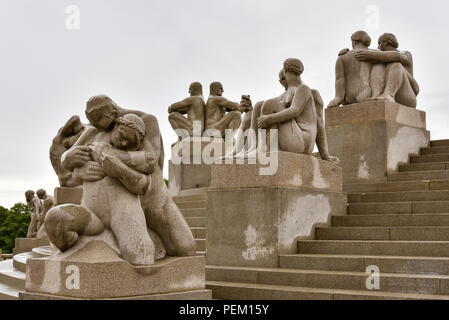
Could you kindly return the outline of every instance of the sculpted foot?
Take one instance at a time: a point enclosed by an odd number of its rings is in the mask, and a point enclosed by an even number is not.
[[[383,100],[395,102],[395,100],[393,96],[385,94],[383,94],[381,95],[376,97],[374,100]]]

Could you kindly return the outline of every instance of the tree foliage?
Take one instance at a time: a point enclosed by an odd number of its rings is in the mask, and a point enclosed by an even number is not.
[[[17,238],[25,238],[27,233],[28,228],[31,218],[31,214],[28,206],[22,203],[17,203],[9,210],[1,206],[0,207],[0,248],[2,249],[2,253],[12,253],[12,249],[14,248],[15,240]]]

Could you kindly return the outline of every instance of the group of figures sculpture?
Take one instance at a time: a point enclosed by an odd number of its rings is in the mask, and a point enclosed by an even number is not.
[[[50,151],[50,159],[62,187],[83,188],[82,204],[66,204],[54,206],[46,203],[45,195],[36,197],[33,192],[27,192],[27,202],[33,212],[33,219],[30,225],[29,236],[37,234],[40,228],[46,232],[50,241],[62,252],[75,246],[81,237],[94,237],[105,233],[113,236],[123,259],[134,265],[150,265],[166,256],[190,256],[195,254],[195,241],[186,221],[170,196],[163,178],[164,153],[162,139],[157,119],[152,115],[139,111],[120,108],[109,96],[97,95],[87,101],[85,113],[89,123],[84,125],[78,116],[71,117],[54,138]],[[316,143],[322,160],[338,162],[338,158],[329,154],[323,112],[324,103],[318,91],[307,86],[300,77],[304,71],[303,63],[298,59],[290,58],[285,60],[279,75],[279,81],[285,90],[277,97],[256,103],[253,108],[249,95],[243,95],[239,103],[230,101],[222,96],[224,91],[221,82],[210,83],[210,96],[205,102],[201,83],[193,82],[189,88],[190,97],[171,105],[168,110],[170,125],[178,132],[185,132],[178,138],[218,136],[224,138],[226,130],[237,130],[237,142],[250,129],[255,135],[236,145],[231,156],[249,157],[261,147],[258,135],[263,131],[277,130],[279,151],[312,155]],[[409,107],[416,107],[416,97],[420,89],[413,77],[413,62],[411,53],[399,51],[397,38],[391,34],[384,34],[379,39],[379,50],[368,49],[371,41],[367,32],[359,31],[351,35],[353,50],[344,49],[340,52],[336,66],[336,96],[327,107],[351,104],[373,99],[394,101]],[[195,123],[200,124],[195,131]]]
[[[44,189],[40,189],[35,192],[31,190],[26,191],[25,194],[26,202],[30,210],[31,214],[31,220],[28,229],[27,234],[27,238],[32,238],[45,239],[47,236],[45,232],[44,223],[45,218],[47,213],[54,205],[54,197],[48,195]]]

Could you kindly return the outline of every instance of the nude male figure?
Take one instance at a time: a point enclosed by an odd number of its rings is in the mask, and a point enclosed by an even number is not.
[[[361,50],[367,50],[371,43],[371,38],[365,31],[356,31],[351,37],[353,50],[349,51],[342,51],[336,63],[335,74],[336,78],[335,87],[335,98],[328,104],[328,108],[338,107],[340,104],[345,105],[362,102],[368,100],[372,94],[370,83],[371,70],[372,64],[367,61],[362,61],[357,58],[357,53]]]
[[[190,137],[196,136],[201,137],[204,131],[204,115],[206,107],[203,96],[202,85],[198,82],[193,82],[188,89],[191,96],[181,101],[172,104],[168,109],[169,116],[168,118],[171,125],[174,130],[181,129],[187,130]],[[193,132],[193,121],[199,122],[201,126],[199,132]],[[187,114],[187,117],[183,116]]]
[[[372,91],[372,99],[379,100],[389,100],[409,107],[416,108],[417,104],[417,96],[419,93],[419,86],[413,76],[413,58],[411,53],[407,51],[398,51],[399,43],[395,35],[388,33],[381,35],[378,41],[378,50],[356,50],[355,56],[359,61],[373,64],[370,80]]]
[[[37,228],[39,221],[39,214],[42,209],[42,205],[38,197],[39,196],[35,196],[35,192],[33,190],[29,190],[25,192],[26,201],[31,213],[31,220],[28,229],[27,234],[27,238],[36,238],[38,230]]]
[[[251,104],[248,100],[250,96],[242,96],[242,103],[238,103],[232,102],[222,96],[224,91],[221,82],[213,82],[210,86],[210,95],[207,102],[205,116],[206,130],[218,130],[223,138],[224,137],[226,129],[237,130],[241,123],[241,113],[246,112]]]
[[[168,256],[190,256],[195,254],[196,244],[189,227],[182,214],[170,196],[163,177],[164,152],[162,139],[157,119],[152,115],[136,110],[128,110],[120,107],[110,98],[104,95],[97,95],[88,100],[88,107],[108,106],[101,109],[101,117],[98,125],[106,131],[111,130],[117,118],[131,113],[140,117],[145,122],[145,137],[143,143],[143,151],[119,151],[114,153],[123,164],[132,166],[139,162],[144,164],[136,170],[151,176],[151,182],[147,192],[139,198],[144,212],[147,226],[161,237]],[[103,178],[102,172],[94,165],[88,165],[92,157],[89,147],[80,146],[67,151],[64,155],[64,166],[69,170],[84,166],[85,179],[98,180]]]

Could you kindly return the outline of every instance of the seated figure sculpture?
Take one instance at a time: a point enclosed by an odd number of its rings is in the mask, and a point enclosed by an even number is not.
[[[138,116],[131,114],[117,119],[113,129],[109,132],[96,128],[101,126],[101,118],[95,110],[88,110],[86,113],[93,126],[87,129],[74,145],[75,147],[81,145],[89,147],[94,161],[98,167],[98,174],[102,170],[105,176],[103,179],[94,181],[84,180],[82,175],[78,171],[83,170],[82,167],[76,168],[74,176],[83,182],[83,198],[81,206],[73,205],[65,205],[59,206],[49,212],[45,222],[47,233],[51,241],[62,251],[69,249],[76,243],[80,234],[89,235],[96,235],[110,228],[116,239],[123,258],[132,264],[139,265],[149,265],[154,263],[155,248],[146,228],[145,217],[140,204],[139,194],[144,194],[149,185],[149,177],[133,168],[127,166],[114,156],[114,148],[126,150],[142,150],[145,131],[145,124]],[[144,164],[136,163],[135,168]]]
[[[399,43],[395,35],[390,33],[385,33],[379,37],[378,44],[378,50],[357,50],[355,56],[361,61],[373,64],[370,80],[372,91],[372,95],[371,99],[380,100],[386,100],[398,103],[415,109],[417,105],[417,96],[419,93],[419,86],[413,75],[413,59],[412,54],[408,51],[398,51]]]
[[[372,95],[370,82],[372,64],[366,61],[361,61],[356,57],[357,50],[368,50],[371,43],[371,38],[365,31],[356,31],[351,37],[353,50],[342,50],[337,60],[335,70],[335,98],[327,106],[331,108],[334,107],[362,102],[368,100]]]
[[[31,213],[31,220],[28,229],[27,234],[27,238],[36,238],[38,230],[38,226],[39,214],[41,210],[42,205],[38,197],[33,190],[29,190],[24,193],[26,194],[25,195],[26,201]]]
[[[338,158],[329,154],[323,116],[323,102],[318,91],[309,89],[301,80],[301,75],[304,70],[302,62],[298,59],[291,58],[285,60],[283,68],[279,74],[279,80],[286,90],[283,94],[275,98],[257,103],[254,108],[252,118],[252,127],[257,126],[257,129],[277,129],[279,136],[279,150],[289,152],[305,154],[312,154],[316,142],[322,159],[334,162],[339,162]],[[248,153],[255,152],[250,149]]]
[[[195,254],[195,241],[187,223],[176,205],[168,194],[168,190],[163,178],[163,167],[164,157],[162,140],[157,119],[153,116],[137,110],[127,110],[116,105],[114,101],[105,95],[99,95],[91,98],[87,103],[86,112],[95,111],[97,129],[107,132],[112,130],[118,118],[132,113],[140,117],[145,125],[145,132],[142,150],[133,151],[123,150],[114,150],[114,156],[127,166],[135,167],[137,171],[150,177],[150,185],[144,194],[140,196],[140,203],[145,215],[146,225],[154,234],[160,236],[167,255],[174,256],[191,256]],[[76,176],[81,177],[83,181],[97,181],[103,179],[105,175],[101,166],[93,160],[92,150],[88,146],[76,145],[63,154],[62,161],[64,168],[69,172],[77,172]]]
[[[210,86],[210,94],[206,106],[205,119],[207,134],[211,134],[211,130],[220,134],[222,138],[224,138],[226,129],[237,130],[241,123],[241,113],[248,112],[251,110],[251,103],[248,95],[243,95],[241,103],[232,102],[222,96],[224,91],[221,82],[213,82]]]
[[[357,31],[352,37],[353,50],[345,49],[340,51],[336,66],[336,96],[328,105],[329,108],[337,107],[341,104],[344,105],[363,102],[369,100],[386,100],[398,103],[409,107],[416,108],[417,102],[416,98],[419,92],[419,86],[413,76],[413,60],[411,52],[398,50],[399,44],[397,39],[392,33],[386,33],[381,36],[378,41],[378,50],[368,49],[371,40],[368,34],[363,31]]]
[[[203,96],[202,85],[198,82],[193,82],[188,89],[191,96],[181,101],[175,103],[170,106],[168,110],[169,116],[168,118],[171,125],[174,130],[182,129],[187,131],[189,136],[192,137],[196,136],[201,137],[204,130],[204,115],[206,107]],[[200,129],[198,132],[194,132],[194,122],[198,122],[200,125]],[[179,140],[183,139],[180,135]],[[184,116],[186,113],[187,117]]]

